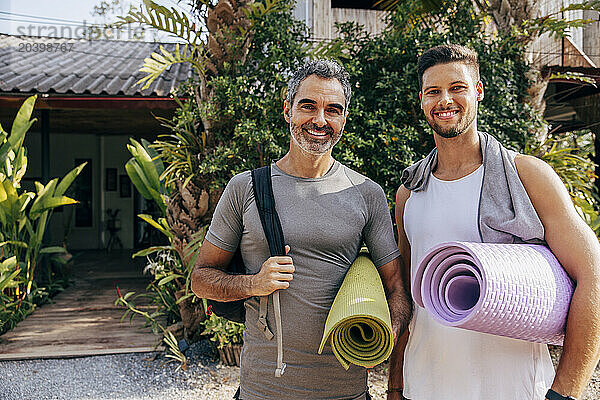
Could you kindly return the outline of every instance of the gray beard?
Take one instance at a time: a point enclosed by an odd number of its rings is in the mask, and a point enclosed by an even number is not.
[[[329,145],[325,150],[321,151],[312,149],[308,146],[311,146],[303,140],[298,139],[297,135],[294,132],[294,126],[290,121],[289,128],[290,134],[295,144],[305,152],[309,154],[317,156],[321,156],[325,154],[330,150],[338,143],[341,138],[341,134],[336,138],[334,142]],[[342,127],[342,133],[344,128]],[[302,129],[300,127],[300,132]],[[332,136],[333,138],[333,133]]]

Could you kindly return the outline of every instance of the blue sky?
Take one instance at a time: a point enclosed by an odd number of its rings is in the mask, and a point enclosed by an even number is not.
[[[76,33],[77,26],[82,27],[84,22],[87,27],[91,24],[104,22],[97,17],[93,17],[91,13],[95,5],[101,4],[101,0],[60,0],[56,1],[48,0],[0,0],[0,33],[6,33],[16,35],[20,34],[56,37],[61,36],[69,36],[81,37],[83,31],[81,27]],[[159,0],[158,2],[166,6],[181,9],[176,0]],[[132,33],[123,33],[122,39],[126,39]],[[159,40],[164,41],[167,37],[161,36]],[[141,1],[132,1],[133,4],[139,4]],[[105,39],[109,37],[101,37]]]

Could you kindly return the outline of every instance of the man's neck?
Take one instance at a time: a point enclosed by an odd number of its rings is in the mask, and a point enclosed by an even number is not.
[[[436,134],[434,136],[438,154],[438,162],[434,174],[437,178],[445,180],[452,180],[459,179],[469,174],[477,169],[482,163],[483,159],[481,151],[480,140],[477,130],[473,128],[454,138],[444,138]]]
[[[276,162],[276,165],[284,172],[290,175],[303,178],[316,178],[324,176],[329,170],[335,161],[331,156],[331,151],[319,156],[310,154],[303,151],[295,151],[292,147],[286,155]]]

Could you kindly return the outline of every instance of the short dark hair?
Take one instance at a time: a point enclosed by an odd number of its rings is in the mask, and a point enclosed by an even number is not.
[[[335,61],[327,59],[317,59],[308,61],[294,73],[288,83],[287,100],[292,105],[301,82],[309,76],[311,75],[315,75],[321,78],[330,79],[337,79],[343,88],[345,100],[345,110],[347,110],[352,94],[351,85],[349,79],[349,75],[343,67]]]
[[[461,62],[472,68],[476,82],[480,80],[478,55],[475,51],[465,46],[453,44],[448,45],[443,45],[431,48],[426,51],[419,57],[418,64],[418,75],[420,88],[422,89],[423,79],[423,75],[426,70],[431,67],[440,64],[445,64],[455,62]]]

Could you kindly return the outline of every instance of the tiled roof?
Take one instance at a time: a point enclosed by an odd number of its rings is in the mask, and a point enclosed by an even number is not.
[[[35,92],[65,94],[148,96],[166,96],[191,75],[191,67],[187,64],[175,64],[152,83],[148,89],[141,91],[141,85],[134,84],[147,74],[139,71],[143,64],[144,58],[149,57],[152,52],[160,52],[159,47],[161,43],[154,43],[131,41],[110,41],[57,38],[46,38],[0,34],[0,91],[5,92],[30,93]],[[166,50],[174,51],[174,43],[161,44]],[[41,51],[40,44],[45,44],[47,50],[52,43],[52,51]]]

